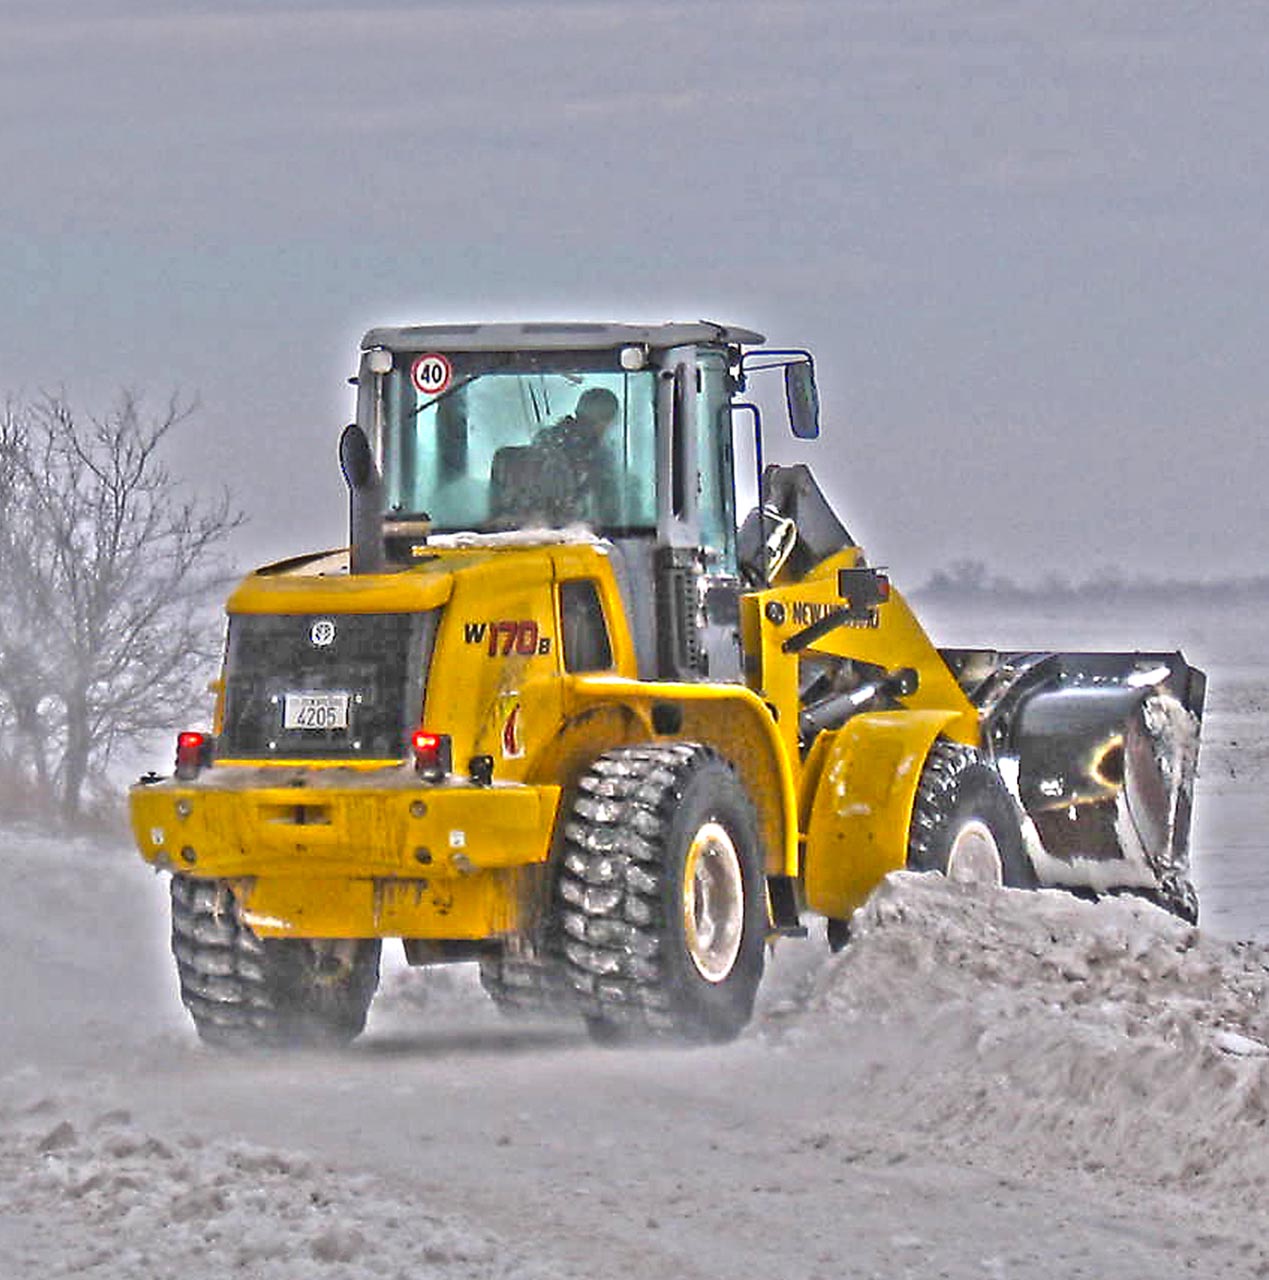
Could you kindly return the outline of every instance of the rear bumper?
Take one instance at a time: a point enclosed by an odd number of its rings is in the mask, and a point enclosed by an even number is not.
[[[527,908],[524,870],[544,864],[550,851],[560,788],[502,784],[482,788],[456,782],[427,786],[411,770],[285,770],[225,767],[209,769],[195,781],[171,780],[131,789],[130,816],[138,850],[151,865],[181,874],[235,881],[252,927],[263,936],[481,938],[520,928]]]

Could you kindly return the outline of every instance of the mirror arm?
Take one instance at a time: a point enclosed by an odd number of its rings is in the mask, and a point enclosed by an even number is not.
[[[765,548],[767,544],[768,534],[766,507],[763,491],[763,480],[764,464],[762,422],[759,407],[752,402],[734,402],[731,407],[734,412],[738,411],[751,413],[753,420],[755,451],[757,508],[759,515],[760,545]],[[770,584],[767,568],[767,560],[764,553],[762,564],[762,589],[768,589]]]

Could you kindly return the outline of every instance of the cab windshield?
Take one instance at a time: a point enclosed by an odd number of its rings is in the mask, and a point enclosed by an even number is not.
[[[384,412],[384,473],[388,519],[429,518],[434,532],[491,531],[583,524],[612,534],[650,532],[656,528],[655,370],[622,371],[613,352],[440,353],[398,354],[396,369],[386,378]]]

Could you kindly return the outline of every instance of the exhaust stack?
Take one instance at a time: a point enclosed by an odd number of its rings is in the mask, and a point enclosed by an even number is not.
[[[355,574],[372,574],[384,572],[385,552],[381,521],[382,501],[382,482],[368,438],[359,425],[351,424],[344,429],[339,442],[339,456],[341,469],[350,492],[350,573]]]

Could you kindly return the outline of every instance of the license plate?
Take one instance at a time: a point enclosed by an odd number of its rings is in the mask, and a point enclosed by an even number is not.
[[[283,717],[283,728],[288,729],[326,731],[348,729],[348,693],[287,693],[284,700]]]

